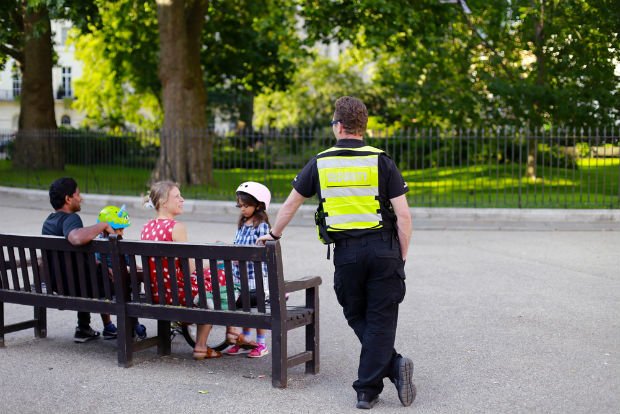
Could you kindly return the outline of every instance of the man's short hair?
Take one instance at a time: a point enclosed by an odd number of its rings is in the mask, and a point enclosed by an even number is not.
[[[72,196],[76,192],[78,187],[77,182],[72,178],[68,177],[64,177],[56,180],[52,183],[49,189],[49,194],[50,202],[55,211],[63,207],[65,203],[66,196]]]
[[[337,99],[335,104],[334,121],[340,121],[346,133],[361,136],[365,134],[368,120],[368,112],[364,103],[359,99],[349,96],[344,96]]]

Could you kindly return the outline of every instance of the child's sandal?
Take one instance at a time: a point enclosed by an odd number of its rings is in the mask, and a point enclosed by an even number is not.
[[[243,349],[250,350],[254,349],[258,347],[258,343],[254,341],[246,341],[244,336],[242,335],[244,334],[240,334],[235,344],[236,345]]]

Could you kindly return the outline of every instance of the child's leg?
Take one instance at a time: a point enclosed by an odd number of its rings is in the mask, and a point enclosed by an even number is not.
[[[263,329],[257,329],[257,340],[258,346],[249,353],[247,357],[254,358],[259,358],[264,356],[268,354],[269,352],[266,346],[266,336],[267,330]]]
[[[104,327],[112,322],[110,314],[101,314],[101,317]]]
[[[251,328],[244,328],[246,327],[242,328],[242,332],[238,339],[238,342],[244,342],[242,343],[250,342],[251,330]]]
[[[238,327],[228,326],[227,325],[226,332],[226,339],[227,343],[231,344],[235,344],[237,341],[241,333],[240,329]]]
[[[266,335],[268,331],[269,330],[263,329],[257,329],[257,343],[259,344],[266,345]]]

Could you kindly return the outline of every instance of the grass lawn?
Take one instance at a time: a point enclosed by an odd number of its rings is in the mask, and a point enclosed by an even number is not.
[[[524,171],[516,165],[483,165],[455,168],[430,168],[422,170],[403,171],[403,175],[409,186],[408,198],[412,206],[445,207],[548,208],[620,208],[620,159],[579,159],[577,169],[538,167],[536,181],[525,178]],[[5,186],[42,189],[47,189],[51,182],[60,176],[72,176],[78,181],[81,191],[89,193],[128,195],[141,195],[146,193],[150,171],[143,169],[104,165],[81,166],[67,165],[64,171],[17,171],[12,169],[10,161],[0,159],[0,185]],[[283,201],[290,191],[290,183],[298,170],[282,169],[267,171],[260,169],[229,169],[214,171],[216,186],[184,186],[182,190],[185,197],[200,199],[233,200],[236,187],[243,181],[253,180],[264,183],[270,188],[276,201]]]

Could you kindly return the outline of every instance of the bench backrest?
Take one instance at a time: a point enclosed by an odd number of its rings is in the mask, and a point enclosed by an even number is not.
[[[166,306],[163,299],[167,293],[171,300],[173,306],[183,306],[187,308],[203,308],[211,307],[216,310],[226,310],[236,312],[251,312],[251,293],[249,288],[247,263],[253,263],[256,289],[256,308],[259,313],[277,312],[284,303],[283,278],[280,243],[271,242],[264,246],[241,246],[222,244],[192,243],[178,243],[128,240],[112,241],[113,249],[117,252],[122,263],[121,268],[127,268],[125,285],[130,287],[125,301],[152,305]],[[210,298],[205,288],[204,277],[206,268],[211,272],[212,293],[220,292],[217,271],[225,273],[226,284],[220,291],[226,296],[228,307],[223,306],[221,295],[215,294]],[[266,263],[270,296],[270,307],[266,308],[263,278],[263,268],[262,263]],[[181,299],[181,291],[187,299],[193,297],[190,290],[192,277],[197,278],[198,292],[197,301],[187,300],[183,303]],[[237,286],[240,306],[236,306],[233,272],[235,264],[239,270],[240,282]],[[139,284],[141,277],[138,267],[143,269],[144,287],[144,295],[133,294],[140,291]],[[166,270],[169,277],[170,292],[166,292],[164,277]],[[153,294],[156,290],[162,303],[154,305]],[[150,269],[154,267],[156,276],[151,286]],[[191,260],[195,265],[195,275],[189,273]],[[183,281],[183,290],[177,285],[177,277]],[[175,273],[175,261],[181,271],[180,276]]]
[[[207,317],[198,315],[194,311],[209,308],[208,295],[204,287],[204,269],[211,269],[213,292],[219,292],[218,263],[225,273],[228,309],[222,305],[220,294],[213,295],[211,306],[218,315],[214,317],[234,324],[244,314],[255,312],[264,315],[264,325],[286,313],[286,305],[281,253],[279,242],[268,242],[266,246],[243,246],[196,243],[173,243],[129,240],[118,240],[114,234],[107,240],[96,239],[83,246],[73,246],[65,238],[53,236],[35,236],[0,234],[0,300],[51,307],[79,309],[88,305],[83,299],[100,299],[98,306],[118,315],[121,308],[110,309],[114,306],[126,306],[129,316],[148,315],[160,319],[189,320]],[[163,267],[165,262],[172,263],[178,259],[185,287],[185,296],[191,299],[190,260],[194,260],[199,289],[197,301],[188,300],[182,307],[173,267],[169,269],[171,284],[172,305],[154,303],[149,274],[149,261],[155,265],[157,275],[154,289],[158,290],[160,298],[164,297]],[[247,265],[254,262],[257,309],[251,310],[251,294],[248,283]],[[239,289],[240,307],[236,307],[232,268],[235,263],[239,265],[240,281]],[[266,307],[261,263],[266,263],[270,296]],[[140,284],[145,281],[143,291]]]
[[[59,295],[88,298],[89,297],[112,299],[114,286],[110,278],[102,278],[101,275],[110,273],[106,264],[97,264],[96,253],[104,259],[112,255],[111,246],[107,241],[97,240],[83,246],[73,246],[64,237],[48,236],[31,236],[4,234],[0,234],[0,289],[9,290],[42,293],[52,293],[52,289]]]

